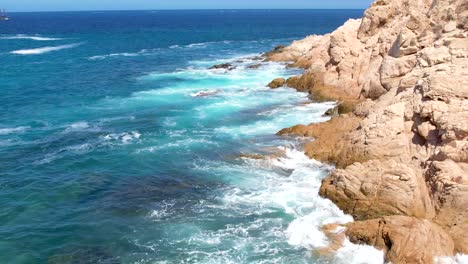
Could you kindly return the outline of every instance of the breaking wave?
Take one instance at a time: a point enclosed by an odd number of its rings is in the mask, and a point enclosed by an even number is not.
[[[23,55],[37,55],[65,49],[68,49],[77,47],[81,45],[81,43],[73,43],[75,44],[71,44],[56,46],[51,46],[38,48],[30,49],[17,50],[9,52],[12,54]]]
[[[19,35],[11,36],[4,36],[0,37],[0,39],[5,40],[27,40],[44,41],[52,41],[63,40],[63,38],[56,38],[44,37],[37,35],[31,35],[17,34]]]
[[[20,133],[25,131],[31,127],[25,126],[19,126],[21,127],[9,128],[0,128],[0,135],[6,135],[16,133]]]

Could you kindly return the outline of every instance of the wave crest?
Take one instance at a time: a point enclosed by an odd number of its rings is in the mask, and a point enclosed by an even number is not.
[[[81,43],[74,43],[72,44],[63,45],[57,46],[50,46],[38,48],[30,49],[17,50],[9,52],[12,54],[23,55],[37,55],[51,52],[60,50],[73,48],[81,45]]]
[[[56,38],[42,37],[38,35],[31,35],[17,34],[19,35],[12,36],[8,36],[0,37],[0,39],[7,40],[27,40],[44,41],[52,41],[63,40],[63,38]]]

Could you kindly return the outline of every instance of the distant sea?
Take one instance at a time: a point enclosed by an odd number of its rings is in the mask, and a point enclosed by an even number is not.
[[[313,250],[328,243],[319,228],[323,223],[352,221],[329,201],[318,197],[318,188],[329,167],[305,157],[300,147],[300,139],[279,137],[274,134],[283,127],[327,120],[322,115],[333,103],[309,104],[307,95],[285,88],[271,90],[264,86],[273,79],[302,73],[297,69],[289,69],[283,64],[258,61],[255,57],[272,48],[312,34],[324,34],[332,31],[350,18],[361,17],[363,10],[208,10],[204,11],[159,11],[10,13],[11,21],[0,22],[0,209],[0,263],[340,263],[368,263],[382,256],[370,247],[347,245],[334,256],[318,256]],[[213,64],[230,63],[235,69],[208,70]],[[274,157],[260,159],[259,153]]]

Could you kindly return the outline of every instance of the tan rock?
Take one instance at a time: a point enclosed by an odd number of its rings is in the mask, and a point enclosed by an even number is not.
[[[335,224],[329,224],[322,227],[321,230],[326,236],[328,239],[328,246],[321,248],[316,249],[316,250],[319,255],[326,256],[330,256],[336,253],[343,245],[346,238],[345,230],[347,230],[345,228],[339,225]]]
[[[384,161],[378,161],[373,160],[363,163],[356,163],[346,168],[346,170],[336,170],[329,177],[324,180],[320,191],[320,195],[330,199],[341,209],[347,213],[352,215],[359,220],[372,219],[384,216],[395,215],[402,215],[413,216],[423,218],[432,218],[435,213],[423,177],[421,177],[422,172],[416,171],[407,165],[392,160]]]
[[[342,115],[323,123],[315,124],[311,124],[307,126],[303,125],[299,125],[281,130],[277,135],[293,135],[311,137],[315,139],[315,140],[305,145],[305,153],[311,158],[336,164],[339,167],[344,167],[357,161],[361,161],[366,158],[346,146],[346,134],[355,129],[359,124],[360,118],[353,115]]]
[[[426,67],[432,66],[443,63],[448,62],[451,60],[451,55],[448,48],[444,46],[436,48],[437,47],[430,47],[425,49],[421,51],[420,55],[420,59],[419,61],[421,65],[421,66]]]
[[[455,30],[456,30],[457,26],[457,22],[455,21],[451,21],[447,23],[444,27],[444,32],[446,33],[451,32]]]
[[[427,220],[420,220],[416,218],[401,216],[391,216],[379,219],[350,223],[346,232],[352,242],[362,244],[366,244],[374,246],[385,251],[385,260],[394,263],[416,263],[427,264],[434,263],[435,257],[442,257],[454,255],[454,244],[449,234],[437,225]]]
[[[289,87],[294,88],[298,91],[303,92],[310,92],[312,88],[313,88],[315,83],[315,79],[313,75],[311,74],[302,74],[304,75],[289,77],[286,81],[286,85]]]

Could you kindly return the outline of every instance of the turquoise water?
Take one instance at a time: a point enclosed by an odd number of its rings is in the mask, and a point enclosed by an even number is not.
[[[310,104],[307,95],[286,88],[271,90],[264,86],[274,78],[299,74],[300,70],[287,68],[282,64],[261,62],[253,58],[264,51],[310,34],[330,32],[350,17],[359,17],[363,11],[300,11],[232,11],[151,11],[129,12],[33,13],[12,14],[12,21],[0,24],[0,203],[0,258],[2,263],[304,263],[359,262],[375,252],[368,248],[348,245],[336,255],[324,257],[314,255],[312,250],[328,243],[318,228],[321,223],[351,221],[332,203],[317,196],[320,182],[329,168],[305,157],[299,147],[300,139],[282,138],[274,135],[278,130],[295,124],[326,121],[322,114],[334,104]],[[280,154],[278,158],[259,160],[239,157],[251,153]],[[227,62],[237,66],[233,71],[207,69],[212,65]],[[260,67],[254,70],[248,67],[259,63]]]

